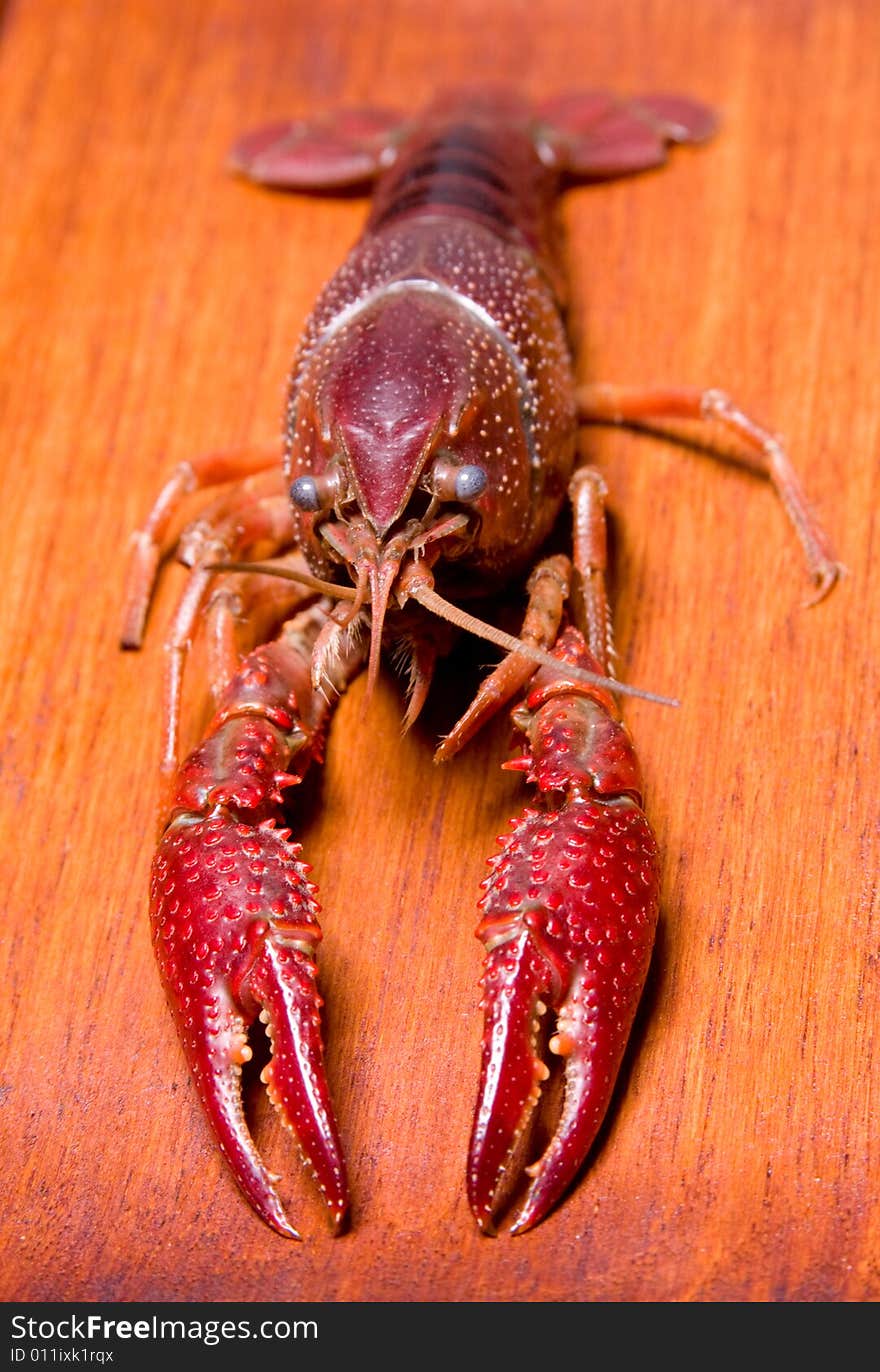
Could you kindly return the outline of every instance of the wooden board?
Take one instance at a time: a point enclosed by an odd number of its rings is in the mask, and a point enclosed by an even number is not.
[[[8,1300],[637,1301],[865,1301],[880,1295],[877,1127],[878,958],[878,651],[875,523],[878,443],[880,10],[857,0],[669,3],[561,0],[422,3],[173,0],[20,0],[6,5],[0,47],[0,327],[2,443],[2,773],[4,1017],[0,1295]],[[468,1212],[462,1177],[480,1050],[476,893],[495,839],[523,801],[501,721],[446,770],[431,764],[432,732],[449,720],[444,700],[402,741],[398,682],[389,673],[366,711],[361,683],[344,700],[303,838],[322,892],[328,1059],[355,1192],[352,1232],[334,1240],[285,1136],[256,1096],[256,1132],[307,1241],[286,1244],[250,1214],[207,1135],[155,974],[145,913],[156,783],[163,631],[182,581],[175,567],[163,583],[142,654],[120,654],[117,643],[127,539],[171,464],[192,454],[276,436],[290,354],[312,299],[361,229],[362,200],[273,196],[226,175],[223,157],[238,132],[272,118],[355,101],[415,108],[438,86],[493,78],[538,96],[582,86],[685,91],[719,108],[719,137],[655,174],[568,194],[564,207],[572,306],[583,379],[720,385],[782,433],[849,574],[832,596],[812,610],[799,551],[766,484],[738,467],[666,441],[596,429],[584,443],[608,477],[614,526],[614,590],[622,674],[684,700],[679,712],[635,702],[626,711],[644,762],[649,810],[665,856],[661,936],[615,1107],[588,1168],[566,1204],[531,1235],[480,1238]]]

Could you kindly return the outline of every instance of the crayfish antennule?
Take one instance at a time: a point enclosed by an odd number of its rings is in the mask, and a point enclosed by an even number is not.
[[[390,590],[399,568],[399,557],[397,558],[385,558],[377,564],[371,564],[368,570],[371,605],[370,644],[365,698],[367,702],[371,699],[379,671],[383,627],[387,609]],[[366,578],[359,577],[359,588],[366,583]]]

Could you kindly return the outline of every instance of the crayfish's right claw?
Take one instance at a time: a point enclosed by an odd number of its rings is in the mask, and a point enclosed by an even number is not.
[[[345,1164],[324,1070],[314,950],[320,936],[312,885],[286,832],[268,821],[255,827],[238,823],[231,815],[217,812],[205,818],[171,823],[154,860],[151,912],[158,963],[185,1052],[204,1106],[224,1154],[243,1192],[261,1217],[283,1236],[300,1237],[291,1225],[246,1124],[241,1095],[241,1067],[251,1056],[246,1030],[259,1013],[272,1043],[272,1058],[262,1073],[270,1098],[294,1136],[325,1197],[337,1230],[342,1226],[349,1206]]]

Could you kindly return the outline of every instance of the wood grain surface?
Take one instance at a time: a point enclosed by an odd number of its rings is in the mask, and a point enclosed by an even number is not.
[[[876,513],[880,400],[880,8],[857,0],[543,0],[381,0],[67,0],[9,0],[0,41],[0,410],[2,414],[2,707],[3,973],[1,1295],[5,1300],[199,1300],[684,1302],[875,1301],[880,1295],[878,1183],[878,646]],[[480,1238],[464,1200],[464,1163],[479,1060],[477,893],[496,836],[522,804],[521,780],[500,770],[509,739],[502,720],[445,770],[431,764],[431,743],[469,687],[447,673],[422,726],[400,739],[400,685],[389,671],[366,712],[361,681],[344,700],[301,835],[321,889],[328,1059],[355,1194],[351,1232],[336,1240],[261,1090],[252,1098],[256,1133],[306,1241],[284,1242],[249,1213],[202,1122],[153,964],[146,909],[156,778],[163,634],[183,573],[168,570],[141,655],[117,650],[127,538],[171,464],[193,454],[277,435],[289,358],[313,297],[361,230],[364,201],[268,194],[225,174],[224,155],[238,132],[268,119],[356,101],[415,108],[438,86],[493,78],[539,96],[574,87],[683,90],[716,106],[723,126],[711,146],[679,152],[663,171],[567,195],[563,208],[580,374],[586,380],[721,385],[783,435],[849,575],[824,603],[809,610],[801,554],[765,481],[690,444],[597,428],[583,443],[610,483],[620,672],[629,680],[682,697],[678,712],[635,701],[625,709],[647,773],[647,805],[665,856],[661,937],[612,1115],[576,1189],[545,1225],[523,1237]],[[480,647],[459,662],[476,670],[492,656]]]

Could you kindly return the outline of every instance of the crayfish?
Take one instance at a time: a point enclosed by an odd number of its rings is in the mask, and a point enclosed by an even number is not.
[[[376,109],[266,127],[243,138],[232,154],[234,169],[264,185],[310,191],[376,183],[366,231],[313,307],[293,363],[284,424],[283,471],[262,452],[214,455],[183,463],[169,479],[134,542],[123,642],[137,647],[172,519],[187,492],[222,484],[227,488],[178,541],[178,556],[192,569],[169,632],[163,742],[163,825],[152,873],[151,920],[159,967],[198,1093],[231,1170],[254,1210],[281,1234],[297,1238],[245,1121],[239,1079],[257,1016],[272,1042],[263,1079],[340,1228],[351,1204],[343,1151],[324,1067],[316,951],[321,934],[310,871],[291,837],[287,794],[321,753],[336,699],[362,669],[373,685],[384,649],[403,651],[410,670],[405,726],[415,721],[456,629],[488,638],[506,652],[437,750],[447,761],[501,708],[510,704],[521,753],[505,766],[520,771],[535,794],[490,862],[478,932],[484,944],[482,1066],[467,1168],[469,1202],[480,1229],[492,1234],[548,1073],[540,1042],[565,1063],[561,1118],[544,1153],[525,1170],[531,1179],[512,1231],[532,1228],[563,1197],[587,1158],[610,1101],[651,958],[659,905],[659,857],[644,810],[638,762],[616,701],[628,688],[612,676],[611,625],[605,586],[605,489],[577,452],[581,423],[675,417],[713,419],[749,444],[781,497],[821,596],[839,571],[781,445],[718,392],[577,386],[564,323],[555,208],[565,181],[609,179],[663,164],[670,144],[704,141],[716,126],[711,110],[671,94],[622,101],[604,92],[567,95],[531,107],[507,91],[447,95],[412,120]],[[195,632],[204,637],[216,710],[199,744],[181,764],[177,749],[184,667]],[[475,617],[467,603],[527,580],[525,622],[516,638]],[[541,556],[567,502],[571,503],[569,551]],[[240,659],[235,622],[244,615],[258,646]]]

